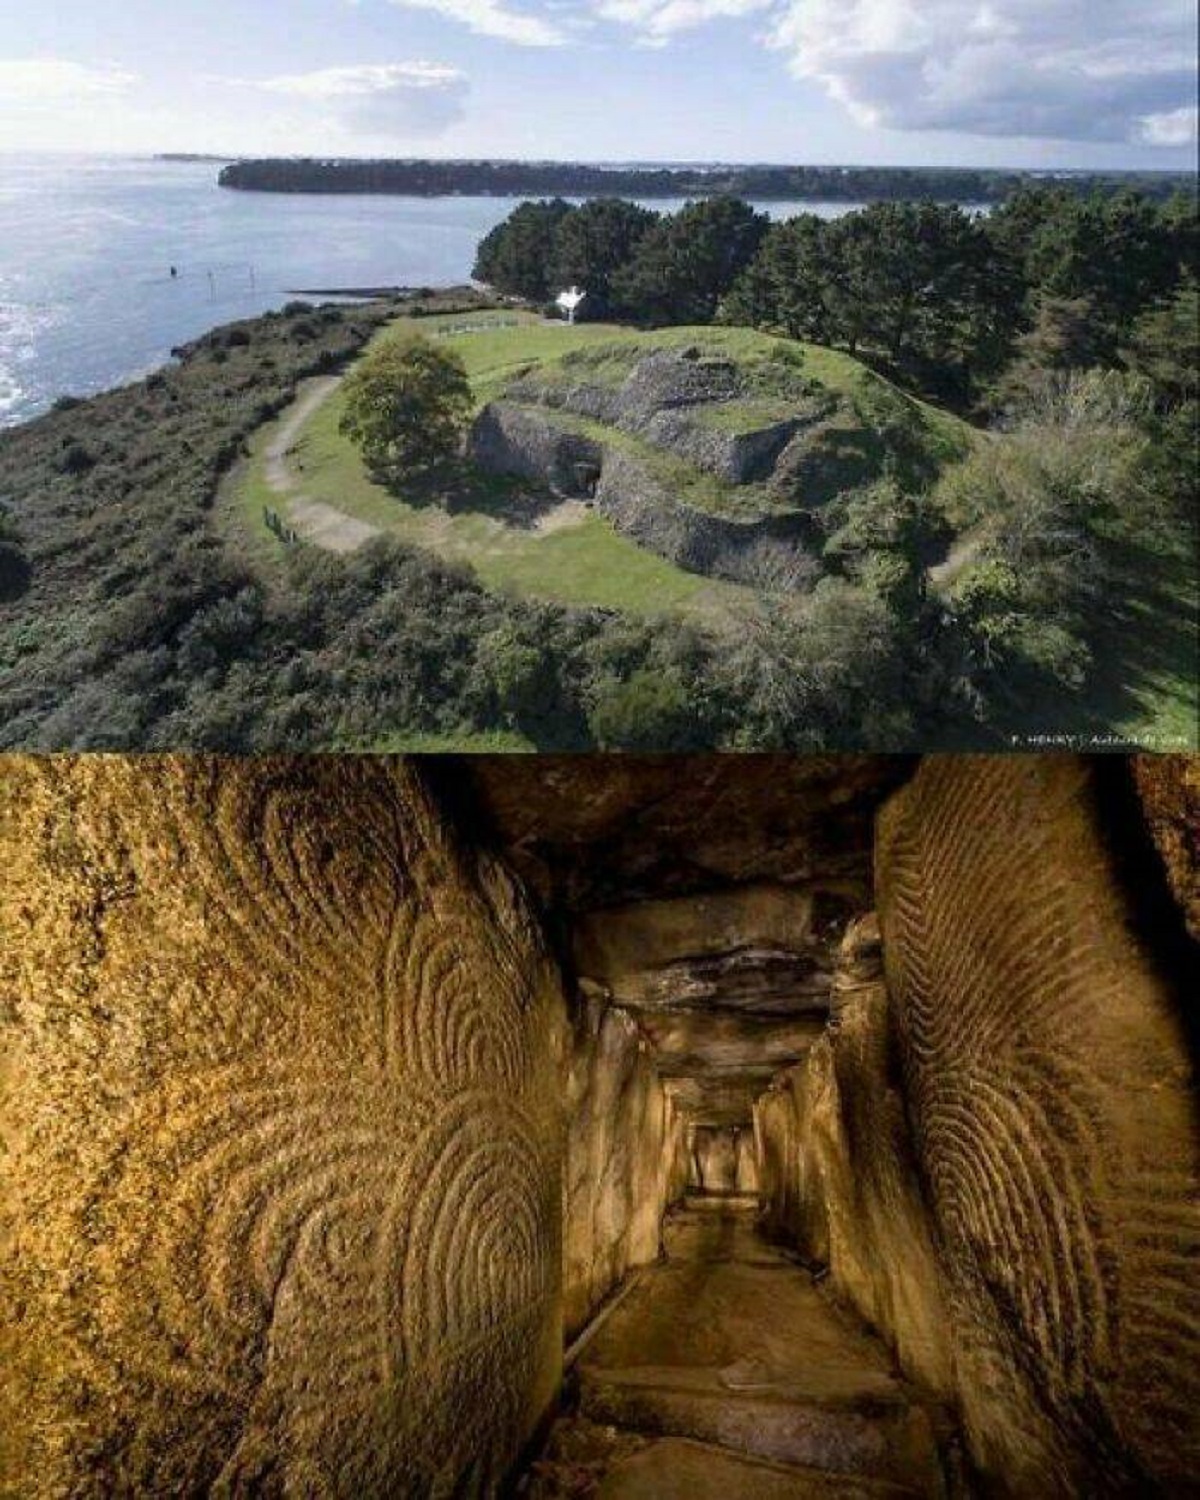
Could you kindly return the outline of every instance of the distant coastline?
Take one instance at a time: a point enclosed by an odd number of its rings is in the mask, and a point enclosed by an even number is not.
[[[185,152],[163,152],[155,154],[153,159],[157,161],[180,163],[206,163],[219,164],[235,162],[236,158],[229,155]]]
[[[642,199],[681,199],[729,194],[755,200],[807,200],[837,202],[864,202],[920,199],[977,204],[997,204],[1030,183],[1052,183],[1082,194],[1134,190],[1160,200],[1178,191],[1195,191],[1194,179],[1187,173],[1026,171],[962,168],[836,167],[755,165],[673,166],[605,165],[566,162],[379,160],[299,158],[262,158],[230,161],[217,178],[221,187],[245,191],[326,194],[387,194],[420,197],[451,196],[618,196]]]

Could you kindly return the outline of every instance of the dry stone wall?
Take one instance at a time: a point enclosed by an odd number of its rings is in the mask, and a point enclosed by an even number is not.
[[[469,457],[488,471],[528,479],[569,497],[594,497],[595,507],[615,528],[639,544],[687,570],[762,587],[793,586],[816,577],[816,564],[803,545],[804,523],[794,514],[739,521],[698,509],[678,499],[638,456],[614,443],[599,443],[582,432],[573,432],[557,412],[499,400],[486,406],[473,423],[468,444]]]
[[[1197,1123],[1192,1064],[1171,982],[1140,944],[1106,827],[1100,773],[1082,761],[1046,757],[930,758],[881,813],[877,866],[884,958],[912,1138],[930,1212],[948,1306],[956,1392],[975,1461],[993,1481],[1018,1495],[1188,1493],[1200,1466],[1200,1312]]]
[[[467,443],[471,459],[490,471],[532,480],[567,495],[580,496],[590,491],[583,477],[590,472],[593,480],[599,474],[603,456],[601,447],[586,436],[564,427],[543,412],[527,409],[509,402],[497,402],[486,405],[473,423]]]
[[[660,1249],[661,1221],[666,1208],[683,1194],[687,1172],[684,1121],[659,1079],[652,1052],[631,1014],[595,995],[581,1002],[567,1088],[569,1116],[565,1204],[565,1321],[567,1337],[573,1337],[629,1270],[657,1259]]]
[[[454,1496],[492,1493],[556,1393],[561,1361],[561,1088],[564,1021],[559,985],[522,897],[502,868],[458,847],[415,773],[396,761],[88,758],[0,763],[0,969],[2,1190],[0,1194],[0,1488],[24,1496],[135,1494]]]

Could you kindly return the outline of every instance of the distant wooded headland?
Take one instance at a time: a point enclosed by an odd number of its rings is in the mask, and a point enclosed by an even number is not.
[[[1040,173],[981,169],[724,165],[708,167],[604,166],[564,162],[304,159],[247,159],[226,165],[219,174],[219,185],[232,189],[301,193],[364,193],[421,196],[459,195],[690,198],[729,194],[757,200],[815,200],[862,202],[926,199],[943,202],[996,203],[1034,181],[1051,182],[1083,194],[1132,190],[1163,200],[1178,190],[1195,190],[1190,175],[1179,173]]]

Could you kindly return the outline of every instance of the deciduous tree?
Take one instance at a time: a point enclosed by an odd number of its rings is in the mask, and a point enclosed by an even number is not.
[[[456,354],[440,348],[428,339],[415,336],[388,341],[366,355],[346,379],[340,428],[358,444],[371,471],[387,482],[396,482],[442,463],[454,455],[472,408],[472,395],[464,364]]]

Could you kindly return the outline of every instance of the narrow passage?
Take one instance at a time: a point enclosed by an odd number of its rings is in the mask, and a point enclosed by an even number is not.
[[[852,1314],[837,1306],[795,1256],[763,1239],[756,1226],[757,1200],[750,1196],[693,1194],[664,1221],[664,1260],[645,1271],[584,1349],[571,1376],[577,1410],[560,1420],[524,1492],[539,1498],[568,1493],[572,1470],[602,1466],[601,1500],[732,1500],[826,1500],[835,1497],[938,1496],[945,1493],[938,1451],[939,1414],[896,1374],[885,1349]]]

